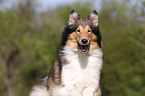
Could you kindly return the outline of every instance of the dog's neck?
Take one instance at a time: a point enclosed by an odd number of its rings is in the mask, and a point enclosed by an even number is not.
[[[64,65],[62,67],[62,74],[63,78],[62,83],[64,83],[66,85],[75,85],[76,88],[80,90],[80,93],[83,89],[84,88],[88,86],[97,87],[99,86],[99,79],[100,71],[102,67],[102,54],[103,56],[101,49],[96,49],[93,51],[89,53],[83,53],[79,52],[76,50],[70,47],[66,47],[68,46],[64,47],[63,52],[62,50],[63,54],[63,60],[65,60],[66,61]]]
[[[64,58],[66,62],[67,60],[68,65],[69,64],[75,61],[76,60],[79,62],[80,68],[85,69],[89,63],[95,63],[96,66],[98,62],[95,60],[102,60],[103,54],[101,49],[96,49],[91,52],[87,52],[85,53],[81,52],[76,49],[74,49],[68,46],[65,46],[62,51],[63,55],[62,58],[63,56],[63,60]],[[100,71],[100,68],[97,70]],[[102,67],[101,65],[100,67]]]

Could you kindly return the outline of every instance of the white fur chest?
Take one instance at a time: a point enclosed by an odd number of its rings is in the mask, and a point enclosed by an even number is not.
[[[99,79],[100,71],[102,67],[102,54],[103,56],[101,49],[97,49],[92,52],[87,54],[81,53],[78,52],[70,47],[65,47],[63,51],[64,54],[63,59],[64,59],[68,62],[65,64],[63,64],[62,71],[62,82],[66,87],[67,85],[70,90],[74,87],[81,93],[82,92],[84,88],[91,87],[95,87],[96,89],[99,85]]]

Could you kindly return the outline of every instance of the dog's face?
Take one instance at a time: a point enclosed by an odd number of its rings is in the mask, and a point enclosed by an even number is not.
[[[82,19],[78,13],[76,11],[72,10],[71,14],[69,15],[69,19],[66,25],[67,29],[67,34],[68,34],[66,42],[66,44],[64,45],[69,46],[75,49],[76,49],[81,52],[84,53],[92,51],[95,49],[97,49],[102,46],[100,44],[101,40],[101,37],[98,24],[98,16],[96,11],[91,12],[85,20],[82,20]]]

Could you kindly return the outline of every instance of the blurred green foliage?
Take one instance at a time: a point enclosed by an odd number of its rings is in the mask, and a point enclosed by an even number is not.
[[[7,87],[7,80],[11,80],[12,89],[14,96],[25,96],[29,93],[31,88],[34,84],[38,84],[48,73],[51,66],[56,57],[56,51],[59,45],[61,37],[61,32],[62,32],[71,10],[74,9],[85,19],[91,11],[91,4],[85,3],[82,4],[77,2],[69,6],[61,7],[52,11],[45,12],[36,14],[31,5],[31,1],[27,1],[28,3],[24,4],[20,4],[18,10],[13,9],[2,12],[0,10],[0,85],[0,92],[1,96],[8,96]],[[125,2],[121,3],[117,1],[115,2],[107,0],[103,0],[102,8],[99,14],[100,29],[102,33],[103,42],[104,62],[102,73],[101,82],[102,96],[144,96],[145,92],[145,70],[144,72],[145,64],[145,42],[145,23],[144,12],[145,2],[142,2],[143,7],[140,14],[137,7],[133,7],[128,10],[127,4],[129,0]]]

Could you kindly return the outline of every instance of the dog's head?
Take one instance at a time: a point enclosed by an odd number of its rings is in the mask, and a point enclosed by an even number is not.
[[[98,15],[96,11],[94,10],[89,14],[85,20],[83,20],[79,14],[74,10],[72,10],[69,16],[69,18],[66,24],[65,30],[63,34],[63,39],[64,39],[63,41],[65,46],[69,46],[74,48],[83,53],[89,52],[90,51],[94,51],[92,50],[97,49],[101,47],[101,35],[99,29],[98,19]]]

